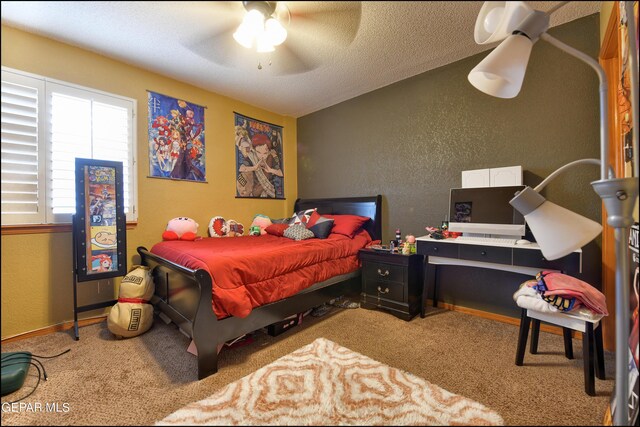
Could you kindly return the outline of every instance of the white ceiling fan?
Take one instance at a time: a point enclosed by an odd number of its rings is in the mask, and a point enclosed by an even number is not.
[[[314,69],[327,62],[351,44],[359,30],[361,15],[361,2],[329,2],[317,1],[313,2],[237,1],[210,2],[209,14],[210,30],[187,43],[186,47],[198,55],[212,62],[225,67],[240,69],[252,68],[263,69],[275,75],[287,75],[303,73]]]

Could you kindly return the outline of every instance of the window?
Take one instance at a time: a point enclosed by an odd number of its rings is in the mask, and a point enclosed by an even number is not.
[[[71,223],[71,215],[75,213],[75,157],[119,161],[123,162],[124,182],[124,206],[128,222],[137,219],[137,194],[135,160],[136,147],[134,121],[136,100],[12,70],[2,68],[2,136],[1,140],[2,168],[2,225]]]

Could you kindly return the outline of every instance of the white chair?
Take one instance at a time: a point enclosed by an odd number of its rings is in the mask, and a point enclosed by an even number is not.
[[[521,318],[516,358],[516,365],[522,366],[531,320],[533,321],[530,348],[530,354],[537,354],[537,349],[540,325],[541,321],[563,327],[565,355],[568,359],[573,359],[571,330],[582,332],[583,344],[584,374],[585,382],[585,392],[591,396],[595,396],[595,385],[594,372],[598,379],[605,379],[603,344],[602,337],[601,321],[602,315],[595,320],[583,315],[562,312],[554,313],[542,312],[530,309],[522,308]]]

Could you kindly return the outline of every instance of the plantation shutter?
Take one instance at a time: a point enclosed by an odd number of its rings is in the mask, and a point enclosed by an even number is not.
[[[2,67],[1,158],[2,225],[17,225],[70,223],[75,210],[75,158],[86,158],[123,162],[123,199],[127,221],[137,221],[136,203],[137,199],[135,120],[136,100],[116,95]]]
[[[42,197],[45,191],[44,168],[45,161],[43,148],[44,140],[44,130],[42,123],[44,112],[40,106],[45,105],[41,102],[44,95],[44,82],[38,79],[5,71],[2,71],[1,96],[1,167],[2,171],[1,198],[2,225],[21,224],[36,224],[45,222],[45,209]]]
[[[70,214],[75,213],[75,157],[90,158],[102,160],[119,161],[123,162],[124,186],[124,207],[128,217],[132,210],[130,201],[133,183],[131,178],[133,152],[132,137],[132,118],[133,104],[129,101],[94,92],[54,83],[47,83],[47,90],[50,107],[50,133],[51,143],[50,174],[53,178],[50,182],[50,213],[52,222],[70,221]]]

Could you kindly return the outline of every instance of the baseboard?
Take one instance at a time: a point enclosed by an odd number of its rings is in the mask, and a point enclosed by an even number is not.
[[[74,321],[70,321],[23,333],[2,339],[0,343],[4,344],[29,338],[72,329],[74,326]],[[105,315],[78,320],[79,327],[87,326],[102,322],[108,317]]]
[[[516,318],[466,307],[447,303],[440,301],[438,303],[438,307],[454,311],[456,311],[472,315],[513,325],[519,327],[520,323],[520,318]],[[540,325],[540,331],[546,332],[563,336],[563,331],[561,327],[551,325],[542,323]],[[572,330],[572,337],[576,339],[582,339],[582,334]],[[427,307],[433,307],[433,300],[427,300]]]

